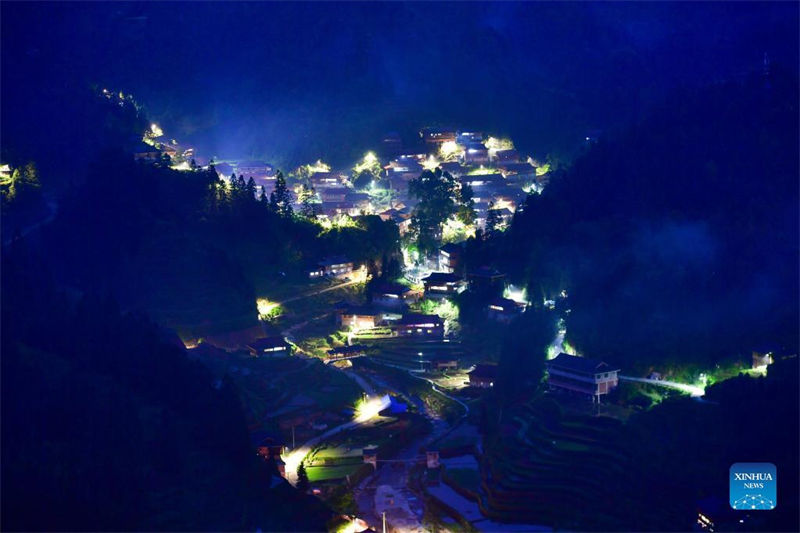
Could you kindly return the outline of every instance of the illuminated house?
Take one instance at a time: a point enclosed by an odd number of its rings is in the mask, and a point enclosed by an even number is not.
[[[320,198],[323,203],[332,202],[345,202],[347,198],[350,191],[349,189],[342,187],[329,187],[327,188],[321,188],[318,192]]]
[[[325,188],[338,188],[342,186],[342,182],[340,178],[339,174],[331,172],[316,172],[310,176],[309,181],[310,185],[316,190],[318,191]]]
[[[599,403],[601,396],[606,394],[618,385],[618,368],[614,368],[604,362],[566,354],[561,352],[557,357],[546,362],[548,384],[551,390],[560,390],[579,394],[591,398],[593,402]]]
[[[440,248],[439,253],[439,268],[441,272],[451,273],[460,270],[463,252],[462,246],[454,243],[448,243]]]
[[[496,298],[491,300],[487,308],[488,318],[500,322],[507,323],[512,321],[517,316],[523,313],[525,309],[525,304],[520,303],[510,299],[504,298]]]
[[[509,149],[505,150],[498,150],[493,153],[493,160],[501,162],[515,162],[519,161],[519,156],[518,152],[514,149]]]
[[[395,327],[396,332],[401,336],[416,336],[442,338],[444,334],[444,321],[437,315],[413,314],[405,314],[397,323]]]
[[[274,179],[276,174],[273,167],[264,161],[243,161],[238,163],[236,167],[237,173],[242,175],[246,179],[250,177],[257,178],[261,178]]]
[[[469,169],[463,166],[459,162],[455,161],[448,162],[443,162],[439,165],[442,170],[447,172],[454,177],[458,177],[466,173]]]
[[[422,279],[425,289],[425,295],[428,297],[438,297],[454,295],[463,291],[465,286],[463,279],[459,276],[452,273],[444,272],[432,272],[430,275]]]
[[[317,263],[312,265],[308,265],[305,269],[306,274],[309,279],[318,279],[323,277],[325,273],[325,269]]]
[[[372,304],[389,308],[400,308],[410,302],[415,300],[415,295],[409,287],[400,284],[388,283],[375,284],[371,291]]]
[[[348,306],[337,313],[337,322],[339,326],[351,328],[357,330],[374,328],[381,322],[383,313],[379,311],[370,308],[357,306]]]
[[[290,346],[282,336],[272,336],[270,337],[260,338],[250,343],[246,346],[247,348],[253,356],[275,356],[290,355]]]
[[[171,158],[175,157],[179,151],[173,145],[166,143],[162,143],[158,145],[161,151],[161,152],[167,155]]]
[[[354,263],[350,260],[343,256],[329,256],[319,263],[319,264],[324,270],[325,275],[330,276],[339,276],[347,274],[354,270]]]
[[[317,204],[319,208],[320,214],[330,217],[334,217],[337,215],[346,215],[355,216],[359,214],[359,210],[352,202],[344,201],[328,201]]]
[[[470,386],[481,388],[489,388],[494,386],[497,375],[497,365],[481,363],[481,364],[476,365],[474,369],[468,373]]]
[[[460,131],[457,136],[457,143],[463,146],[472,143],[482,143],[484,137],[482,132],[470,131]]]
[[[420,131],[420,136],[427,145],[439,145],[448,141],[456,141],[456,134],[453,130],[445,128],[425,128]]]
[[[525,162],[498,162],[497,167],[509,183],[519,183],[528,180],[534,179],[536,174],[536,168],[529,163]]]
[[[505,185],[505,179],[501,173],[497,172],[488,172],[484,174],[463,175],[460,180],[461,184],[467,184],[474,188],[492,186],[501,186]]]
[[[431,364],[431,368],[435,370],[443,372],[450,371],[454,371],[458,370],[458,359],[443,359],[441,360],[435,361]]]
[[[470,143],[465,146],[463,158],[464,162],[467,163],[480,164],[489,162],[489,151],[482,143]]]
[[[411,216],[407,209],[399,210],[394,208],[383,212],[380,216],[382,220],[392,220],[397,224],[400,234],[403,235],[410,229]]]
[[[492,290],[501,288],[504,282],[505,274],[501,273],[496,270],[486,266],[483,266],[468,273],[467,276],[471,289],[479,291],[486,290]]]
[[[159,150],[154,147],[142,142],[133,152],[133,156],[135,160],[140,161],[155,161],[159,159],[161,154]]]
[[[488,218],[489,212],[493,212],[496,216],[501,228],[510,225],[513,219],[514,213],[510,209],[506,208],[495,208],[493,209],[487,209],[487,216]],[[484,227],[485,225],[485,219],[484,221]]]

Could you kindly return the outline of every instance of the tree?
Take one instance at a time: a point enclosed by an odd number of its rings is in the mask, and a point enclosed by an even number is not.
[[[274,191],[270,194],[270,206],[271,210],[286,218],[290,218],[293,214],[291,193],[287,186],[285,177],[279,169],[276,176],[276,182]]]
[[[296,487],[299,491],[304,492],[308,492],[310,484],[304,463],[301,462],[297,470],[297,475],[298,477]]]
[[[526,332],[520,335],[507,335],[502,346],[497,378],[499,387],[501,402],[507,405],[512,404],[522,396],[528,396],[540,383],[544,374],[547,347],[556,335],[556,323],[554,315],[546,311],[529,309],[520,317],[516,321],[516,330]]]
[[[458,200],[459,205],[457,215],[458,220],[467,225],[474,224],[476,217],[474,206],[474,192],[471,186],[467,183],[463,183],[458,190],[459,191]]]
[[[301,205],[301,214],[304,218],[313,219],[317,216],[317,207],[314,201],[315,197],[315,191],[313,187],[303,184],[298,198]]]
[[[365,170],[358,173],[354,174],[353,181],[353,187],[360,190],[368,188],[371,183],[376,179],[374,175],[370,172]]]
[[[488,239],[490,238],[499,231],[501,222],[500,214],[499,210],[494,208],[494,203],[490,202],[488,206],[487,215],[485,226],[484,238]]]
[[[249,199],[253,199],[255,198],[256,186],[253,177],[251,176],[248,180],[245,187],[245,190],[248,196],[248,201]]]
[[[458,211],[457,202],[460,196],[457,180],[451,175],[438,168],[434,171],[426,170],[409,183],[409,193],[419,200],[412,213],[411,230],[420,253],[426,254],[432,252],[438,247],[441,237],[441,228],[443,223]]]
[[[9,207],[12,203],[19,207],[29,207],[34,204],[41,201],[41,185],[39,181],[38,172],[37,168],[34,162],[29,162],[23,167],[14,169],[10,178],[7,182],[3,183],[2,192],[2,199],[3,207]]]

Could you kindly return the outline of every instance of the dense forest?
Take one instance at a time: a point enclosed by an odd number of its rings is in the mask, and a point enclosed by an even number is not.
[[[475,239],[467,245],[468,261],[475,265],[494,263],[515,279],[527,282],[529,296],[536,304],[567,289],[571,311],[566,320],[568,340],[588,356],[612,360],[625,368],[674,363],[707,366],[766,346],[781,352],[796,353],[798,333],[798,181],[798,130],[797,79],[775,71],[768,79],[760,76],[694,91],[679,91],[621,137],[601,141],[552,182],[542,195],[531,195],[505,234],[489,241]]]

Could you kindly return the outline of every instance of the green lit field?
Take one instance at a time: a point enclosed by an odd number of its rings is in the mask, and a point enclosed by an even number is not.
[[[337,480],[345,478],[354,474],[365,465],[362,460],[351,464],[332,466],[312,466],[306,467],[307,475],[311,483]]]

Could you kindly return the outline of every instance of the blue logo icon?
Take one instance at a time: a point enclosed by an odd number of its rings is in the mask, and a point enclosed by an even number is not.
[[[738,510],[770,510],[775,508],[777,504],[777,473],[775,465],[771,463],[735,463],[730,468],[730,478],[729,499],[731,508]]]

